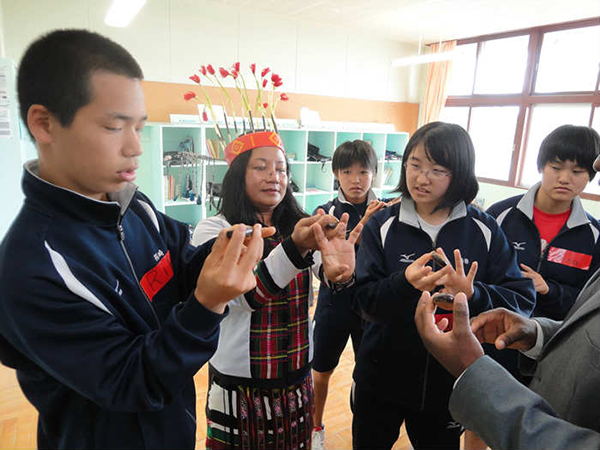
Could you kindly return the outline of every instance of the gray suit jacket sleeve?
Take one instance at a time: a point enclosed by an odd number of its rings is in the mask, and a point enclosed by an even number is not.
[[[459,379],[451,395],[449,408],[453,418],[467,428],[478,434],[492,449],[600,449],[600,434],[590,429],[579,427],[559,418],[549,404],[541,397],[517,381],[501,366],[488,356],[483,356],[467,369]]]

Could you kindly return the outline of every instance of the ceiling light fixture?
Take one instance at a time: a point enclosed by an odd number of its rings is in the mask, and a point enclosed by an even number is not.
[[[117,27],[127,27],[131,21],[143,6],[146,2],[146,0],[113,0],[113,1],[105,17],[104,21],[108,26]]]

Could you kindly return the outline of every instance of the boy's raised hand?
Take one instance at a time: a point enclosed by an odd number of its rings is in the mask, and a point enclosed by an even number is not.
[[[355,267],[355,244],[360,235],[363,226],[359,223],[346,238],[346,231],[349,215],[345,212],[341,217],[340,221],[332,232],[325,233],[320,223],[316,223],[310,228],[313,230],[317,245],[321,253],[324,273],[328,280],[335,282],[341,282],[349,280],[353,275]]]
[[[224,313],[227,302],[252,289],[257,285],[253,269],[263,256],[263,238],[272,235],[276,230],[271,227],[262,229],[260,224],[254,225],[252,236],[245,240],[245,233],[246,225],[238,224],[232,227],[233,232],[231,238],[227,237],[227,229],[221,230],[209,254],[204,263],[198,278],[194,294],[196,299],[206,308],[218,313]]]

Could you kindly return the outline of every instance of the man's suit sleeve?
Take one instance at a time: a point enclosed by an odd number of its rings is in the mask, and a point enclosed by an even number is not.
[[[501,366],[488,356],[483,356],[468,368],[459,379],[450,398],[449,409],[454,419],[480,436],[492,449],[600,449],[600,434],[590,429],[579,427],[559,418],[548,403],[541,397],[516,380]]]

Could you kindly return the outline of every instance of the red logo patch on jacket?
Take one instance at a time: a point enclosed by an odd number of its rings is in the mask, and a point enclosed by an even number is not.
[[[568,250],[554,247],[550,247],[547,259],[548,261],[584,270],[589,270],[592,259],[592,255],[588,255],[586,254]]]
[[[169,250],[154,268],[150,269],[141,279],[140,284],[148,297],[151,301],[158,291],[164,287],[168,281],[172,278],[174,274],[171,263],[170,252]]]

